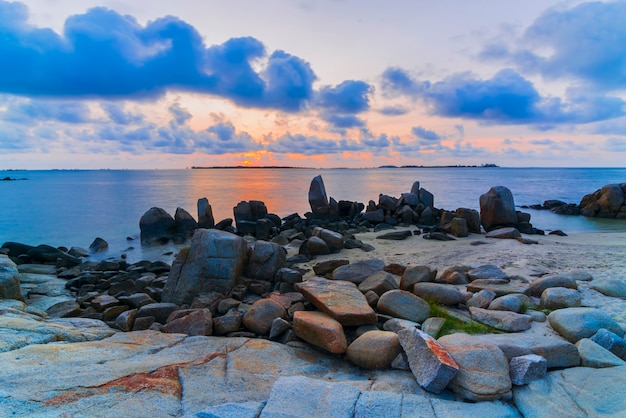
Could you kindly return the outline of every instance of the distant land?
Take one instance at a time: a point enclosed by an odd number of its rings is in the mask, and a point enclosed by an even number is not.
[[[489,164],[475,165],[404,165],[402,166],[388,165],[379,166],[374,168],[385,169],[421,168],[499,168],[497,164],[487,163]],[[292,166],[250,166],[238,165],[236,166],[192,166],[191,169],[315,169],[317,168]],[[334,169],[347,169],[343,167],[335,167]]]

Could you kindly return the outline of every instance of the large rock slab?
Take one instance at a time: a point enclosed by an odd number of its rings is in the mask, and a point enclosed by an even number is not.
[[[398,289],[398,284],[393,275],[384,271],[379,271],[366,279],[358,285],[358,289],[364,294],[369,291],[373,291],[379,296],[390,290]]]
[[[626,415],[626,367],[618,367],[598,369],[582,367],[577,367],[548,373],[545,378],[532,381],[528,385],[520,387],[514,389],[514,400],[519,411],[526,417],[548,418],[555,417],[618,417]]]
[[[388,368],[401,351],[398,335],[394,332],[373,330],[365,333],[352,342],[347,349],[347,356],[350,361],[356,365],[368,369],[383,369]]]
[[[23,301],[25,300],[21,292],[20,285],[19,274],[17,266],[7,255],[0,255],[0,299],[13,299]]]
[[[379,312],[398,318],[404,319],[415,322],[421,323],[430,316],[431,309],[427,302],[415,295],[406,291],[397,289],[384,293],[379,299],[377,305]]]
[[[376,322],[376,314],[373,309],[369,306],[365,297],[358,289],[354,283],[344,281],[330,280],[318,277],[313,277],[306,281],[295,285],[296,290],[300,291],[311,303],[321,311],[326,313],[344,325],[352,326],[357,325],[372,324]]]
[[[530,335],[523,333],[512,333],[509,334],[475,335],[474,339],[487,343],[493,344],[499,347],[509,361],[515,357],[531,354],[536,354],[546,359],[548,368],[558,368],[575,367],[580,364],[580,359],[578,351],[575,345],[556,336]]]
[[[475,307],[469,307],[472,319],[500,330],[508,332],[517,332],[526,330],[531,328],[532,324],[532,317],[528,315],[513,313],[515,312],[483,309]]]
[[[610,279],[600,280],[595,282],[590,285],[590,288],[599,292],[607,296],[614,297],[626,298],[626,284],[623,280],[615,278],[608,278]]]
[[[449,353],[432,337],[416,328],[406,328],[398,331],[398,338],[401,345],[408,358],[409,366],[417,381],[423,388],[431,392],[438,393],[445,389],[458,372],[460,368]]]
[[[294,333],[300,338],[315,346],[335,354],[339,354],[344,353],[347,349],[347,341],[342,327],[340,323],[328,315],[322,312],[310,311],[298,311],[294,313],[293,324]]]
[[[373,274],[384,269],[385,265],[384,261],[375,259],[373,260],[366,260],[348,264],[337,267],[332,273],[333,280],[348,281],[358,285]]]
[[[484,279],[479,279],[473,281],[466,286],[467,290],[471,292],[478,292],[482,290],[490,290],[494,292],[498,298],[499,297],[511,294],[519,294],[517,293],[526,294],[528,291],[528,284],[518,281]]]
[[[626,182],[619,184],[608,184],[597,190],[593,193],[584,196],[580,203],[581,215],[591,217],[593,216],[610,218],[621,217],[622,207],[626,206],[625,199]]]
[[[451,382],[449,386],[456,394],[470,401],[494,400],[504,398],[510,398],[512,385],[509,373],[509,366],[508,361],[504,354],[497,346],[480,341],[467,334],[451,334],[440,338],[438,342],[448,351],[459,367],[459,371]]]
[[[224,231],[217,230],[197,229],[192,238],[189,249],[180,251],[173,264],[163,291],[162,300],[166,302],[172,302],[179,305],[192,303],[194,297],[201,293],[209,293],[214,291],[226,294],[236,285],[238,278],[242,275],[247,259],[247,243],[241,237]]]
[[[248,309],[243,318],[243,325],[251,331],[259,335],[269,335],[273,321],[277,318],[282,318],[286,317],[286,310],[281,304],[271,299],[259,299]]]
[[[567,308],[558,310],[551,312],[548,316],[548,320],[553,329],[569,341],[574,343],[583,338],[588,338],[594,335],[598,330],[603,328],[616,334],[622,338],[624,335],[624,331],[616,321],[615,321],[603,311],[595,308]]]
[[[626,366],[626,362],[592,340],[587,338],[583,338],[576,343],[581,359],[581,366],[586,367],[599,368],[621,366]]]
[[[552,276],[548,276],[536,279],[529,284],[528,290],[528,294],[532,296],[540,297],[544,291],[549,288],[560,287],[572,289],[577,289],[578,285],[576,281],[573,276],[565,275],[554,275]]]
[[[413,289],[413,293],[425,300],[430,300],[439,304],[450,306],[465,302],[465,298],[463,294],[456,286],[446,284],[425,282],[415,283]]]

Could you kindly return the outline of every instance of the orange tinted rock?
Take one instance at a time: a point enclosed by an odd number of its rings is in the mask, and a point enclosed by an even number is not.
[[[340,354],[345,352],[347,348],[347,341],[344,334],[342,325],[337,321],[328,315],[322,312],[310,311],[299,311],[294,313],[293,328],[295,335],[311,344],[335,354]]]

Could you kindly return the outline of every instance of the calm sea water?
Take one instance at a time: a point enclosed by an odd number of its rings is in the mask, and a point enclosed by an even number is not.
[[[338,200],[348,200],[366,203],[371,199],[377,201],[379,193],[397,196],[408,191],[415,180],[435,195],[435,207],[453,210],[459,207],[479,208],[479,196],[495,185],[507,186],[513,193],[516,205],[531,205],[549,199],[556,199],[578,204],[581,198],[606,184],[626,182],[626,168],[603,169],[523,168],[409,168],[403,169],[251,169],[72,171],[0,171],[0,177],[26,178],[26,181],[0,181],[0,242],[16,241],[34,245],[43,244],[88,247],[95,237],[102,237],[110,243],[110,249],[105,256],[117,255],[130,246],[136,249],[127,252],[130,260],[153,255],[139,245],[139,219],[145,211],[154,206],[161,207],[173,215],[177,207],[183,207],[196,217],[197,198],[208,197],[216,220],[234,216],[231,209],[241,200],[263,200],[270,212],[283,216],[296,212],[302,215],[309,210],[308,191],[311,179],[322,174],[328,194]],[[561,229],[567,232],[626,231],[626,222],[621,221],[559,216],[548,212],[530,210],[533,225],[546,230]],[[134,237],[136,241],[127,241],[126,237]]]

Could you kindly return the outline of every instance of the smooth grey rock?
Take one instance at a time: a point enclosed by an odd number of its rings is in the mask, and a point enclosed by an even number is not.
[[[599,281],[597,281],[590,285],[590,288],[599,292],[607,296],[614,297],[626,298],[626,284],[623,280],[615,278],[610,278]]]
[[[275,243],[259,240],[254,243],[254,248],[250,251],[248,263],[246,269],[247,273],[247,277],[258,280],[273,281],[278,271],[285,266],[287,255],[286,251],[279,245]]]
[[[215,226],[215,222],[213,214],[211,205],[209,203],[208,199],[205,197],[197,200],[198,224],[198,228],[212,228]]]
[[[420,283],[416,283],[413,288],[413,293],[425,300],[430,300],[439,304],[450,306],[465,302],[465,297],[458,288],[452,285],[426,282],[422,282]]]
[[[407,356],[410,368],[416,379],[419,385],[430,392],[438,393],[445,389],[458,372],[460,368],[449,353],[431,336],[415,328],[411,329],[403,329],[398,332],[398,339],[402,348]]]
[[[381,313],[408,320],[419,323],[423,322],[426,318],[430,316],[430,307],[426,301],[411,293],[399,289],[384,293],[380,298],[377,304],[377,308]]]
[[[472,269],[467,272],[467,274],[470,280],[485,279],[507,279],[508,277],[504,271],[498,267],[492,264],[487,264]]]
[[[0,299],[13,299],[23,301],[25,300],[21,292],[20,285],[19,274],[17,266],[7,255],[0,255]]]
[[[391,274],[384,271],[380,271],[370,276],[358,285],[358,288],[361,292],[366,293],[371,290],[375,292],[379,296],[388,291],[398,288],[398,284],[394,278]]]
[[[270,418],[299,417],[306,418],[324,416],[342,418],[340,417],[353,418],[354,409],[360,394],[360,390],[352,385],[337,383],[331,383],[302,376],[293,376],[276,379],[268,400],[259,418]]]
[[[367,278],[377,272],[385,269],[385,263],[381,260],[374,259],[372,260],[365,260],[340,266],[333,270],[332,275],[333,280],[338,280],[351,282],[358,285]]]
[[[555,275],[538,278],[531,282],[528,287],[528,294],[532,296],[540,297],[544,290],[548,288],[559,287],[563,287],[571,289],[577,289],[578,285],[576,281],[572,276],[564,275]]]
[[[591,340],[613,353],[615,355],[623,360],[626,360],[626,340],[625,340],[614,333],[609,331],[605,329],[599,329],[598,332],[591,337]]]
[[[551,288],[547,288],[542,292],[539,305],[545,309],[549,309],[551,310],[581,306],[582,298],[581,294],[577,290],[560,287],[555,287]]]
[[[586,367],[599,368],[621,366],[626,366],[626,362],[595,342],[588,338],[582,338],[575,344],[578,348],[581,359],[581,366]]]
[[[496,297],[496,293],[492,290],[487,289],[483,289],[474,294],[467,302],[467,306],[470,307],[483,308],[487,308],[490,304]]]
[[[495,400],[503,398],[508,399],[511,395],[511,384],[508,361],[502,351],[495,345],[483,342],[469,335],[460,333],[443,336],[438,341],[443,348],[447,350],[459,367],[459,371],[448,387],[458,395],[471,401]]]
[[[436,270],[433,272],[428,266],[422,265],[408,265],[404,271],[401,277],[400,284],[400,289],[408,291],[412,291],[414,284],[421,282],[432,282],[437,274]]]
[[[528,284],[515,280],[516,281],[496,280],[476,280],[466,285],[466,289],[471,292],[477,292],[484,289],[495,291],[497,297],[503,296],[509,294],[527,293],[528,289]]]
[[[500,228],[489,231],[485,236],[486,238],[503,239],[516,239],[521,238],[521,234],[517,228],[511,227],[507,227],[505,228]]]
[[[541,378],[547,373],[547,362],[545,358],[534,354],[529,354],[512,358],[509,363],[509,373],[513,384],[518,386],[527,384],[531,381]]]
[[[174,218],[163,209],[157,207],[153,207],[142,215],[139,222],[141,239],[142,244],[152,245],[153,244],[162,244],[172,238],[172,237],[176,232],[176,226]]]
[[[321,174],[313,178],[310,184],[308,195],[308,199],[311,209],[311,211],[316,218],[323,218],[328,216],[330,207],[328,198],[326,192],[324,183]]]
[[[620,337],[623,337],[624,331],[619,324],[604,312],[598,309],[580,307],[582,308],[569,308],[561,309],[551,312],[548,316],[548,320],[553,329],[573,344],[582,338],[588,338],[594,335],[599,329],[604,328],[614,333]]]
[[[197,229],[193,236],[188,250],[181,250],[175,260],[169,273],[167,281],[163,290],[162,301],[175,303],[179,305],[192,303],[194,297],[201,293],[208,293],[214,291],[226,294],[234,287],[238,279],[242,275],[247,258],[247,243],[239,236],[223,231],[211,229]]]
[[[498,310],[509,311],[517,313],[523,313],[524,310],[533,305],[532,300],[527,296],[523,294],[510,294],[498,297],[489,304],[488,309],[493,310]]]
[[[397,356],[402,351],[398,339],[397,333],[386,331],[374,330],[365,333],[352,342],[348,347],[346,353],[348,359],[356,365],[365,369],[384,369],[389,368],[392,362]]]
[[[434,338],[438,337],[444,324],[445,324],[446,320],[445,318],[437,317],[430,317],[425,320],[422,324],[421,329],[428,334]]]
[[[546,418],[559,417],[617,417],[624,416],[626,412],[626,367],[618,367],[598,369],[582,367],[577,367],[548,373],[543,379],[534,380],[527,385],[514,388],[514,394],[515,404],[523,416],[528,417]]]
[[[186,238],[190,238],[198,227],[198,224],[191,214],[184,209],[177,206],[174,217],[176,233]]]
[[[501,186],[494,186],[486,193],[480,196],[479,202],[480,206],[480,219],[482,224],[486,231],[490,231],[500,226],[508,226],[517,224],[517,218],[513,196],[511,192],[507,187]]]
[[[321,238],[327,245],[331,253],[336,253],[343,249],[345,241],[345,237],[341,234],[337,232],[327,229],[319,227],[315,227],[312,232],[312,235]]]
[[[548,368],[558,368],[575,367],[580,364],[580,359],[578,351],[575,345],[558,337],[538,336],[528,335],[524,333],[512,333],[506,334],[478,335],[474,336],[475,339],[498,346],[506,356],[509,361],[514,357],[521,356],[528,354],[536,354],[546,359]]]
[[[521,417],[515,407],[498,401],[486,401],[475,403],[456,402],[442,399],[432,398],[430,402],[436,417],[469,417],[492,418],[519,418]],[[429,410],[425,415],[419,414],[411,414],[403,415],[403,417],[428,417]]]
[[[397,318],[393,318],[386,321],[383,325],[383,329],[387,331],[398,333],[400,330],[405,329],[419,328],[420,324],[415,322],[403,319]]]
[[[286,317],[286,309],[277,302],[271,299],[259,299],[252,304],[243,317],[243,325],[251,331],[258,335],[268,335],[271,329],[273,321],[277,318],[282,318]]]
[[[512,332],[517,332],[526,330],[531,328],[532,324],[532,319],[530,316],[507,311],[498,311],[471,307],[469,308],[472,318],[476,321],[482,323],[503,331]]]
[[[402,417],[403,398],[403,394],[377,391],[368,391],[360,394],[354,410],[354,418],[377,418],[381,417],[398,418]]]

